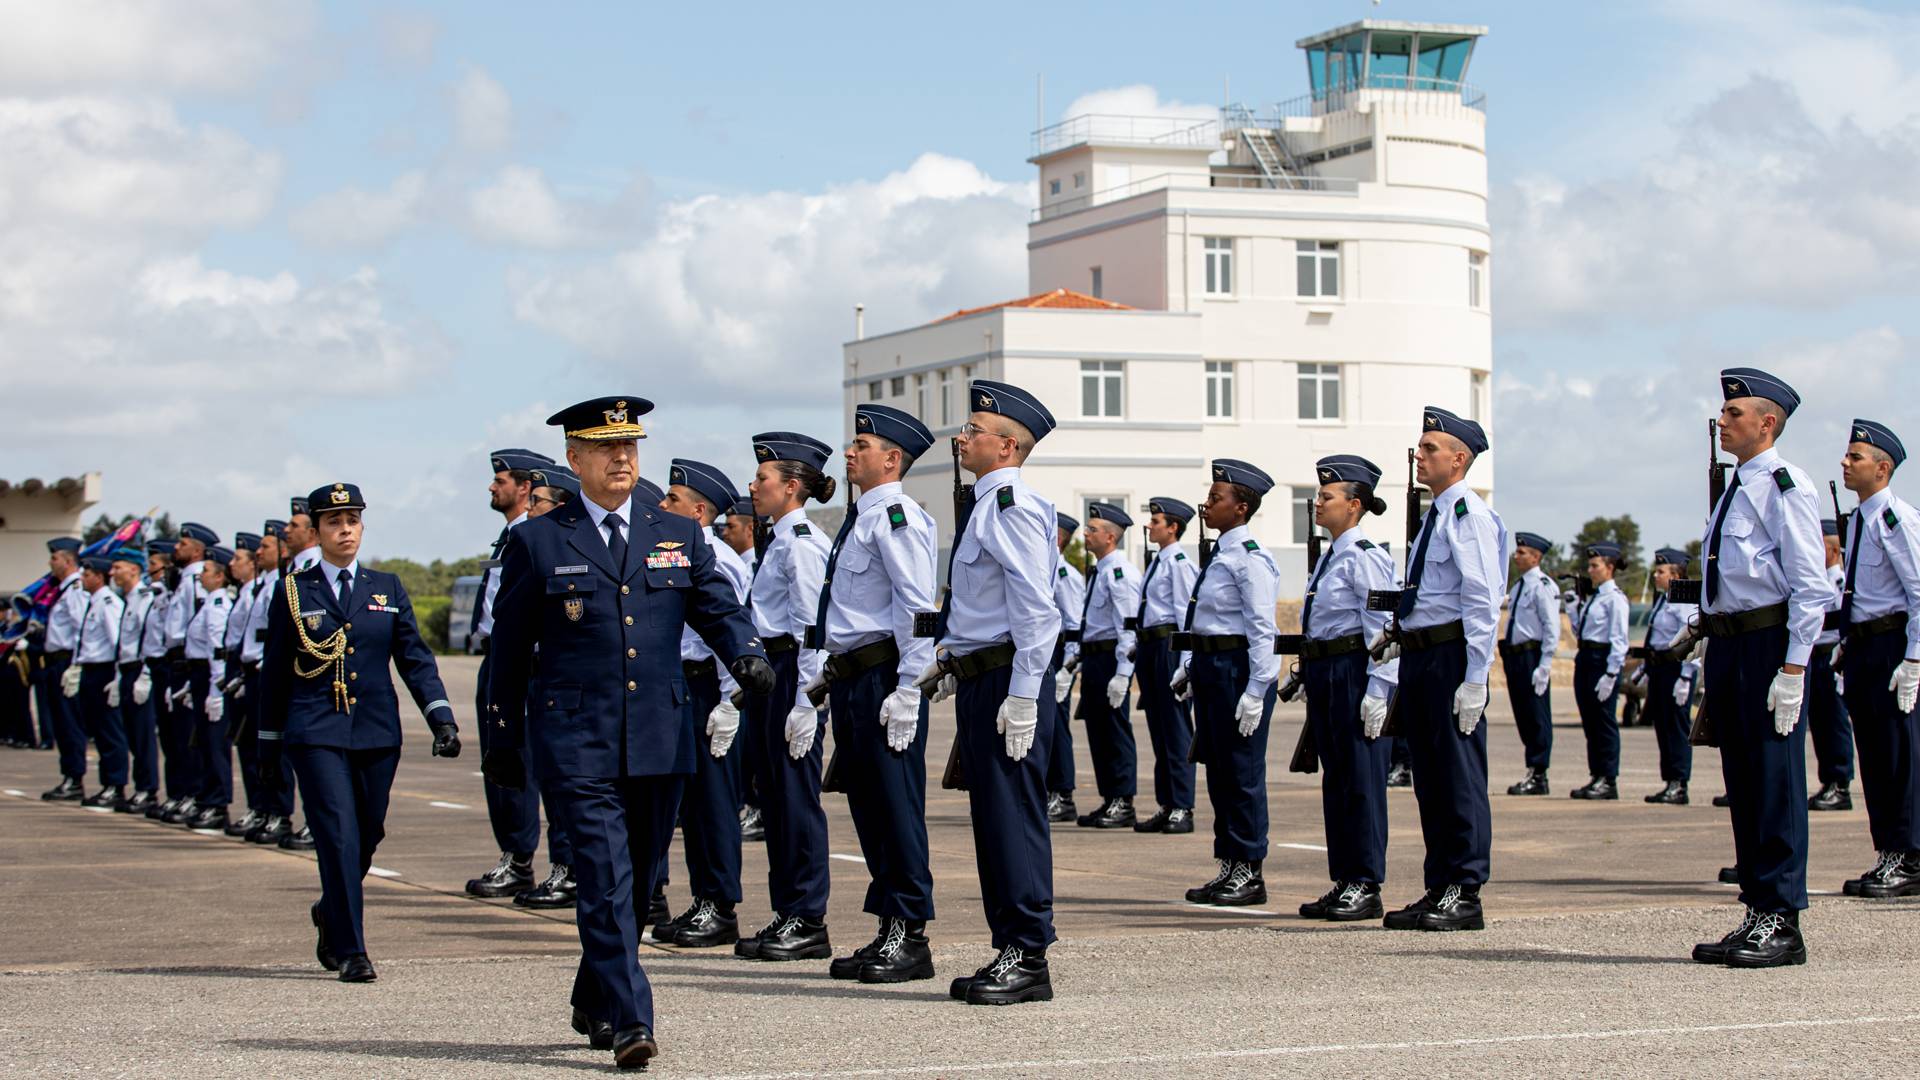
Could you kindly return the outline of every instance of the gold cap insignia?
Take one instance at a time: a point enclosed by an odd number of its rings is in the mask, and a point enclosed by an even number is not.
[[[859,414],[856,418],[856,427],[865,429],[872,427],[872,421],[870,416],[866,414]]]
[[[621,407],[613,410],[604,410],[603,415],[608,426],[619,425],[627,423],[627,411],[622,402]]]
[[[345,503],[350,501],[350,495],[341,487],[337,485],[335,490],[331,492],[329,496],[330,502],[336,505]]]
[[[1743,384],[1738,380],[1729,379],[1726,383],[1726,392],[1730,395],[1743,395]]]
[[[1425,427],[1432,429],[1436,429],[1440,428],[1441,424],[1439,417],[1431,413],[1427,413],[1424,419]]]
[[[1854,432],[1854,440],[1864,442],[1870,441],[1869,436],[1866,430],[1861,428],[1856,428]]]
[[[983,391],[979,391],[976,396],[976,405],[978,410],[992,410],[995,406],[995,401],[990,393]]]
[[[1328,468],[1320,470],[1320,476],[1322,483],[1331,483],[1335,482],[1336,476],[1332,469]]]

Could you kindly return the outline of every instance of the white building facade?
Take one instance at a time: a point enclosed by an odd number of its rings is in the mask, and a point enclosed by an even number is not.
[[[846,431],[857,403],[875,401],[912,411],[944,438],[966,421],[965,383],[976,376],[1011,382],[1039,395],[1060,422],[1023,470],[1028,483],[1077,518],[1090,500],[1111,500],[1133,509],[1162,494],[1197,504],[1207,489],[1211,458],[1241,458],[1264,468],[1277,482],[1251,528],[1283,568],[1283,597],[1303,592],[1315,459],[1336,452],[1360,453],[1383,467],[1387,517],[1366,519],[1368,535],[1400,552],[1408,448],[1417,440],[1422,406],[1435,404],[1486,424],[1493,449],[1470,473],[1470,485],[1490,500],[1500,437],[1491,415],[1491,297],[1484,97],[1464,79],[1481,27],[1368,20],[1299,41],[1311,70],[1309,95],[1262,111],[1231,105],[1215,119],[1079,116],[1033,134],[1041,195],[1028,232],[1030,297],[844,345]],[[908,479],[908,490],[951,530],[951,476],[944,450],[935,448]],[[1137,565],[1143,543],[1136,531],[1127,548]]]

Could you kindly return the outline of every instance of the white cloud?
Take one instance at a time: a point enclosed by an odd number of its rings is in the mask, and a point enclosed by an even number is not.
[[[311,36],[318,20],[315,5],[308,0],[176,0],[170,4],[145,0],[0,0],[0,90],[54,91],[132,88],[144,93],[180,91],[232,94],[249,88],[272,71],[294,44]]]
[[[382,56],[391,64],[402,68],[421,69],[431,64],[441,31],[438,21],[424,12],[396,11],[381,12],[376,21],[375,32]]]
[[[524,165],[505,166],[490,183],[469,193],[467,207],[471,226],[480,237],[494,243],[542,249],[614,246],[638,232],[647,188],[638,180],[610,201],[566,197],[556,192],[541,169]]]
[[[413,170],[397,176],[387,190],[370,192],[356,187],[349,187],[317,197],[290,215],[289,227],[302,239],[315,247],[361,249],[381,247],[418,219],[427,189],[427,176],[423,171]]]
[[[1162,102],[1156,88],[1145,83],[1092,91],[1073,99],[1061,115],[1063,119],[1089,115],[1132,117],[1146,116],[1203,120],[1218,118],[1218,107],[1213,105],[1185,103],[1172,100]]]
[[[455,142],[459,148],[470,153],[489,154],[503,152],[511,146],[514,128],[513,104],[505,87],[479,66],[469,66],[450,90],[453,113]]]

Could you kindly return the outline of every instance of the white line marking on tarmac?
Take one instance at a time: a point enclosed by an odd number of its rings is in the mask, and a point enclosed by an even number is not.
[[[189,831],[199,835],[217,837],[224,837],[224,831],[219,829],[193,829]]]
[[[483,777],[485,776],[484,772],[476,771],[471,773],[472,776],[477,777]]]
[[[865,864],[866,860],[862,856],[837,853],[830,853],[830,859],[833,859],[858,863]]]
[[[704,1080],[795,1080],[813,1076],[852,1077],[915,1074],[957,1074],[1124,1065],[1149,1065],[1179,1062],[1289,1057],[1402,1050],[1444,1049],[1537,1043],[1589,1041],[1796,1029],[1904,1024],[1920,1020],[1920,1014],[1789,1020],[1771,1022],[1538,1033],[1447,1039],[1354,1043],[1337,1043],[1203,1051],[1158,1055],[1149,1054],[1062,1059],[927,1065],[892,1065],[884,1067],[773,1073],[711,1074]]]
[[[375,866],[369,868],[369,873],[374,876],[385,878],[397,878],[402,876],[400,872],[379,867]]]
[[[107,807],[81,807],[85,810],[96,813],[104,813],[109,814],[113,813],[112,809]]]
[[[459,810],[469,809],[470,807],[466,804],[444,801],[429,801],[429,806],[439,808]]]
[[[1248,907],[1235,907],[1199,904],[1190,903],[1184,900],[1170,900],[1164,902],[1171,905],[1193,910],[1197,910],[1225,914],[1247,914],[1271,916],[1279,916],[1279,912]]]
[[[1320,852],[1325,852],[1329,850],[1327,847],[1318,845],[1299,843],[1277,843],[1272,846],[1300,850]]]
[[[5,794],[12,796],[23,798],[27,798],[27,793],[18,789],[5,789]]]

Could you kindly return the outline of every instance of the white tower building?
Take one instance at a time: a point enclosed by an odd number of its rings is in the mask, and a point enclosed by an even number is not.
[[[1416,441],[1422,405],[1435,404],[1485,423],[1494,449],[1469,475],[1473,488],[1489,499],[1501,441],[1490,414],[1491,334],[1484,95],[1464,81],[1482,27],[1367,20],[1301,40],[1309,71],[1309,94],[1262,109],[1228,105],[1213,119],[1081,115],[1033,133],[1031,162],[1038,167],[1040,198],[1029,229],[1029,297],[844,344],[846,431],[857,403],[875,400],[917,413],[939,437],[954,434],[966,418],[965,383],[976,376],[1015,383],[1039,395],[1060,422],[1022,471],[1028,483],[1077,518],[1097,498],[1137,508],[1161,494],[1198,504],[1209,483],[1206,462],[1217,457],[1245,458],[1277,480],[1252,528],[1283,568],[1283,596],[1303,592],[1315,459],[1336,452],[1360,453],[1384,468],[1388,516],[1367,519],[1367,532],[1399,554],[1407,449]],[[950,476],[944,448],[935,448],[908,479],[907,489],[951,530]],[[1127,549],[1137,563],[1142,544],[1136,532]]]

